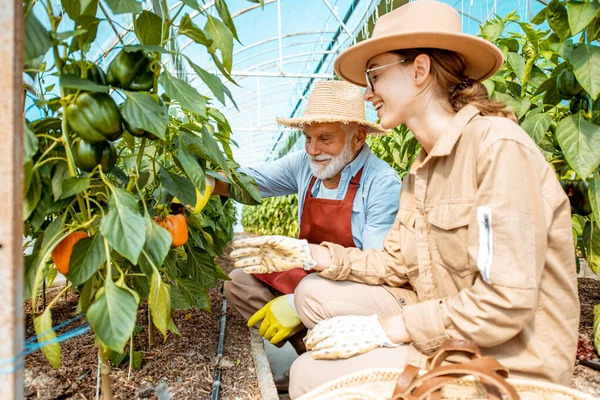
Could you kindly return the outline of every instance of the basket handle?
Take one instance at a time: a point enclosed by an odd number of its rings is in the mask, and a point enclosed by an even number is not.
[[[432,356],[430,363],[430,369],[433,369],[439,366],[449,357],[456,354],[465,354],[470,360],[482,357],[481,356],[481,351],[477,344],[472,341],[457,339],[449,339],[444,342]]]
[[[515,389],[500,375],[491,370],[473,363],[466,364],[450,365],[439,367],[422,376],[413,381],[408,390],[403,392],[395,391],[391,400],[421,400],[426,399],[451,381],[462,376],[470,375],[479,377],[482,382],[494,388],[507,395],[507,400],[519,400],[519,396]],[[490,389],[488,392],[492,399],[501,399],[502,397]]]
[[[504,379],[508,377],[508,370],[492,357],[482,357],[479,347],[472,341],[456,339],[449,339],[441,345],[431,358],[430,365],[431,371],[421,377],[417,377],[419,369],[411,365],[407,365],[404,371],[399,378],[392,399],[420,399],[439,390],[442,386],[461,376],[468,375],[477,375],[486,383],[491,386],[487,391],[492,398],[500,398],[498,389],[508,394],[513,399],[518,399],[516,392]],[[448,357],[457,354],[465,355],[470,359],[466,363],[450,365],[444,367],[440,366]]]

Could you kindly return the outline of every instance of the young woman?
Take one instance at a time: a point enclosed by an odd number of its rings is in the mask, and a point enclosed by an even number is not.
[[[340,78],[366,87],[365,99],[373,104],[386,130],[405,123],[423,147],[402,185],[399,213],[382,250],[355,250],[326,242],[310,246],[310,255],[305,256],[320,272],[303,279],[295,293],[296,307],[304,325],[312,330],[306,338],[307,352],[296,360],[291,369],[290,396],[294,398],[331,379],[368,367],[426,366],[427,357],[449,338],[472,340],[480,346],[484,355],[494,356],[511,371],[512,377],[529,377],[568,385],[573,369],[578,334],[579,308],[569,202],[553,171],[527,133],[518,126],[502,104],[490,101],[481,81],[493,75],[502,65],[502,53],[492,43],[461,32],[459,15],[455,9],[441,2],[422,0],[409,3],[378,19],[372,38],[350,48],[339,56],[334,66]],[[287,244],[269,247],[262,239],[250,263],[272,265],[273,253],[284,254]],[[287,264],[290,269],[307,263],[300,253]]]

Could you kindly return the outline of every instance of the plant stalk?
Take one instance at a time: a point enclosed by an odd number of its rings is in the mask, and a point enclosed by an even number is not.
[[[110,370],[107,364],[108,360],[106,356],[105,358],[103,350],[101,345],[98,351],[98,356],[100,361],[99,366],[100,364],[100,371],[102,390],[102,396],[103,400],[113,400],[110,374]]]

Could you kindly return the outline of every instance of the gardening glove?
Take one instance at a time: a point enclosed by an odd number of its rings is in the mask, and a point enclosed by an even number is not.
[[[259,334],[273,344],[276,344],[287,337],[301,322],[294,305],[294,294],[288,294],[274,299],[268,303],[251,317],[247,323],[248,327],[254,326],[262,320],[259,330]]]
[[[399,345],[392,342],[384,331],[380,323],[377,314],[372,316],[339,316],[319,322],[308,334],[305,340],[307,350],[312,351],[312,355],[314,359],[345,359],[358,354],[362,354],[378,347],[398,347]]]
[[[285,271],[297,268],[301,268],[308,270],[313,268],[318,264],[312,258],[307,240],[301,240],[283,236],[262,236],[258,237],[238,240],[232,242],[232,246],[237,249],[230,253],[230,258],[237,261],[233,265],[237,268],[244,268],[244,272],[249,274],[260,273],[268,273]]]

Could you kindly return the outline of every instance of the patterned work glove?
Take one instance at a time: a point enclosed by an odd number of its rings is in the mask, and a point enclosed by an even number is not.
[[[358,354],[362,354],[379,347],[398,347],[399,345],[392,342],[384,331],[380,323],[377,314],[372,316],[339,316],[319,322],[308,334],[305,340],[307,350],[312,351],[312,355],[314,359],[345,359]]]
[[[301,322],[294,305],[294,294],[288,294],[274,299],[268,303],[251,317],[247,323],[248,327],[254,326],[262,320],[259,330],[259,334],[273,344],[276,344],[287,337]]]
[[[233,247],[237,249],[232,251],[229,257],[235,261],[234,266],[237,268],[244,268],[244,272],[249,274],[258,273],[268,273],[285,271],[297,268],[301,268],[309,270],[315,267],[317,263],[312,258],[307,240],[301,240],[283,236],[262,236],[258,237],[238,240],[232,242]]]

